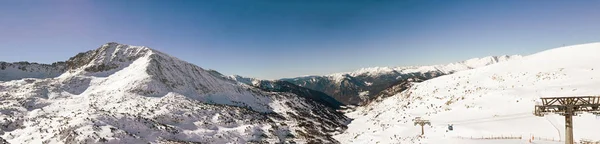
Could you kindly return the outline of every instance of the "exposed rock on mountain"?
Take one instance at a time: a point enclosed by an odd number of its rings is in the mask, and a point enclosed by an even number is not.
[[[351,104],[355,105],[364,103],[371,100],[375,96],[393,84],[397,83],[401,83],[410,79],[416,78],[425,80],[437,77],[442,75],[451,74],[460,71],[481,67],[497,63],[522,58],[518,55],[510,56],[492,56],[481,58],[475,58],[460,62],[443,65],[423,66],[399,67],[383,67],[365,68],[352,72],[334,74],[323,76],[312,76],[282,79],[283,80],[311,89],[323,92],[333,97],[337,100],[345,104]]]
[[[562,47],[541,52],[518,59],[474,69],[462,71],[413,84],[406,90],[400,92],[396,91],[385,92],[384,96],[393,95],[363,106],[357,107],[355,111],[346,114],[353,119],[345,132],[334,137],[343,143],[454,143],[469,144],[492,143],[561,143],[557,142],[539,140],[543,138],[553,140],[564,139],[565,118],[557,114],[550,114],[543,117],[538,117],[533,114],[535,105],[540,103],[542,97],[600,96],[600,72],[600,56],[600,42],[580,45]],[[573,131],[575,141],[599,141],[600,117],[584,112],[573,118]],[[420,136],[422,128],[414,125],[414,120],[417,116],[430,121],[431,126],[424,126],[425,134]],[[491,140],[473,140],[468,137],[496,138],[507,135],[511,136],[524,137],[519,139]],[[534,136],[533,142],[528,141]]]
[[[293,93],[298,95],[315,101],[323,104],[331,108],[335,109],[339,109],[344,105],[330,96],[322,92],[313,90],[307,88],[301,87],[292,83],[286,81],[276,80],[262,80],[251,78],[247,78],[236,75],[233,76],[228,76],[228,78],[239,82],[259,88],[266,91],[277,92],[286,92]]]
[[[240,83],[222,76],[216,71],[206,70],[163,53],[143,46],[132,46],[115,43],[108,43],[97,49],[79,54],[63,63],[57,63],[52,65],[30,64],[5,64],[7,68],[0,71],[0,137],[12,143],[177,143],[181,142],[214,143],[337,143],[330,135],[343,131],[349,119],[335,110],[336,103],[308,90],[279,83],[284,86],[269,90]],[[27,66],[24,71],[20,66]]]
[[[0,137],[0,144],[9,144],[7,141]]]
[[[423,78],[416,77],[414,78],[410,78],[404,81],[398,81],[397,83],[393,84],[389,87],[382,91],[378,94],[373,97],[364,103],[364,105],[367,105],[373,102],[379,102],[384,99],[391,96],[395,95],[406,90],[410,88],[414,85],[414,84],[425,81],[422,79],[426,79],[428,78]]]
[[[0,81],[4,81],[20,79],[25,78],[49,78],[56,77],[63,73],[65,69],[65,64],[62,62],[53,63],[52,65],[24,62],[18,62],[12,63],[4,62],[0,62]]]

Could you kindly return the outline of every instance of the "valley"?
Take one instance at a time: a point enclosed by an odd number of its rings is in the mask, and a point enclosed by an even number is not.
[[[66,61],[46,64],[24,62],[12,63],[2,62],[0,73],[0,138],[10,143],[362,143],[561,143],[564,139],[564,117],[554,114],[538,117],[532,114],[541,97],[597,95],[600,91],[596,88],[600,83],[599,63],[600,43],[592,43],[557,48],[526,56],[495,56],[472,59],[456,63],[430,66],[365,68],[355,72],[274,80],[263,80],[235,75],[227,76],[213,70],[207,70],[150,48],[116,43],[107,43],[97,49],[78,54]],[[574,140],[579,141],[600,141],[598,133],[600,117],[589,113],[582,113],[574,118]],[[420,135],[421,127],[413,124],[416,117],[428,120],[431,124],[423,126],[424,135]]]

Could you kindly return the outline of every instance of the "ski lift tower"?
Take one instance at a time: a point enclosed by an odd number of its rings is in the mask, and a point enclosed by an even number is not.
[[[420,125],[421,127],[422,132],[421,135],[424,135],[424,125],[431,125],[431,122],[430,124],[429,120],[422,119],[421,117],[415,117],[417,118],[413,119],[415,127],[416,125]]]
[[[583,112],[588,112],[592,113],[596,115],[600,115],[600,96],[578,96],[576,97],[547,97],[541,98],[542,103],[535,106],[534,115],[542,117],[547,114],[553,113],[565,116],[565,129],[566,133],[565,138],[565,144],[574,144],[573,135],[573,121],[572,117]]]

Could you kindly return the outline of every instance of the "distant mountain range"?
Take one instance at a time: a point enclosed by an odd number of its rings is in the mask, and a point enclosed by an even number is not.
[[[509,56],[506,55],[502,56],[491,56],[471,59],[460,62],[442,65],[422,66],[396,67],[381,67],[365,68],[352,72],[339,73],[322,76],[307,76],[303,77],[280,79],[297,85],[326,93],[344,104],[359,105],[371,100],[381,92],[394,84],[402,83],[410,79],[415,79],[426,80],[440,76],[454,73],[460,71],[472,69],[497,63],[521,58],[523,56],[517,55]]]
[[[0,64],[0,137],[11,143],[184,143],[192,142],[201,143],[338,143],[331,136],[334,132],[341,133],[349,119],[336,110],[341,107],[341,103],[323,93],[280,81],[259,81],[260,84],[242,83],[223,75],[213,70],[207,70],[147,47],[112,43],[107,43],[97,49],[78,54],[66,61],[52,64],[41,64],[24,62],[10,63],[4,62]]]
[[[227,76],[226,78],[259,88],[266,91],[281,92],[287,92],[294,93],[298,95],[318,102],[332,108],[336,109],[340,109],[340,108],[345,105],[330,96],[322,92],[302,87],[286,81],[276,80],[260,80],[258,79],[245,77],[237,75]]]
[[[598,95],[600,82],[600,56],[600,43],[594,43],[557,48],[526,56],[491,56],[442,65],[401,67],[384,67],[366,68],[351,72],[319,76],[310,76],[277,80],[263,80],[236,75],[226,76],[215,70],[207,70],[148,47],[127,45],[112,42],[103,45],[96,49],[78,54],[63,62],[44,64],[25,62],[0,62],[0,143],[65,143],[69,144],[90,143],[314,143],[457,143],[473,144],[490,142],[483,140],[471,140],[466,137],[522,136],[511,141],[494,139],[496,143],[526,143],[529,135],[538,138],[556,138],[564,135],[564,131],[556,131],[558,127],[564,127],[563,117],[559,115],[548,115],[544,117],[536,117],[531,113],[540,97],[563,96]],[[590,114],[581,114],[574,118],[575,141],[599,141],[597,134],[599,118]],[[422,127],[426,134],[420,137],[421,127],[415,126],[413,120],[418,117],[430,120],[431,126]]]
[[[534,115],[535,106],[541,103],[540,97],[555,97],[596,96],[600,95],[600,56],[600,42],[562,47],[548,50],[517,59],[468,70],[461,71],[420,82],[416,80],[406,83],[400,83],[382,92],[376,99],[345,114],[353,119],[346,131],[333,137],[343,143],[380,143],[384,144],[393,143],[445,143],[460,144],[503,143],[565,143],[565,117],[558,114],[550,114],[540,117]],[[573,138],[578,143],[600,143],[599,131],[600,127],[600,114],[598,110],[590,110],[590,112],[582,112],[573,117]],[[422,127],[415,124],[413,120],[418,117],[427,120],[432,124],[423,127],[424,135],[421,135]],[[519,137],[507,140],[507,136]],[[590,102],[579,102],[583,104]]]

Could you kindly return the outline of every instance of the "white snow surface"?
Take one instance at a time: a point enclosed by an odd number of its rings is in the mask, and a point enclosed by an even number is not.
[[[306,133],[312,133],[316,129],[325,134],[325,130],[332,131],[342,131],[329,123],[345,123],[345,118],[331,114],[332,110],[306,100],[291,93],[266,92],[247,85],[230,81],[194,65],[149,48],[142,46],[132,46],[114,43],[108,43],[90,54],[92,59],[81,67],[70,69],[57,77],[29,78],[7,81],[0,81],[0,137],[11,143],[162,143],[169,142],[238,143],[261,142],[273,143],[294,141],[300,143],[305,143],[311,140],[322,140],[326,142],[328,138],[317,135],[308,138]],[[311,119],[326,115],[331,120]],[[322,115],[315,115],[314,109],[320,110]]]
[[[600,95],[600,48],[600,43],[589,43],[552,49],[518,59],[469,70],[461,71],[415,84],[410,89],[365,106],[359,107],[354,111],[347,113],[349,117],[354,119],[348,126],[346,131],[333,137],[343,143],[358,143],[362,144],[377,143],[430,143],[434,144],[447,143],[529,143],[529,138],[534,137],[533,143],[565,143],[553,141],[541,140],[539,138],[556,139],[564,139],[564,117],[559,115],[548,115],[544,117],[537,117],[533,115],[534,106],[540,97],[567,96],[596,96]],[[575,141],[587,140],[600,141],[600,118],[594,115],[585,113],[574,117],[574,135]],[[431,121],[431,126],[425,126],[425,135],[421,137],[421,128],[412,121],[416,117],[421,117]],[[522,136],[517,140],[473,140],[469,138],[496,137],[501,136]],[[486,64],[474,59],[455,65],[462,68],[480,66]],[[448,124],[453,124],[454,131],[447,131]],[[501,61],[506,58],[497,58]]]
[[[30,78],[47,78],[56,77],[63,73],[64,67],[60,66],[56,66],[33,63],[24,62],[10,63],[4,62],[0,62],[0,81],[4,81],[17,79]]]
[[[433,71],[439,71],[443,73],[450,73],[481,67],[493,64],[522,58],[522,55],[513,55],[511,56],[505,55],[501,56],[491,56],[480,58],[475,58],[459,62],[447,64],[426,66],[416,66],[394,67],[376,67],[364,68],[351,72],[346,72],[331,74],[326,76],[333,79],[338,82],[343,80],[346,76],[346,75],[354,77],[361,75],[375,76],[387,73],[392,73],[396,72],[401,73],[416,73],[418,72],[425,73]]]

